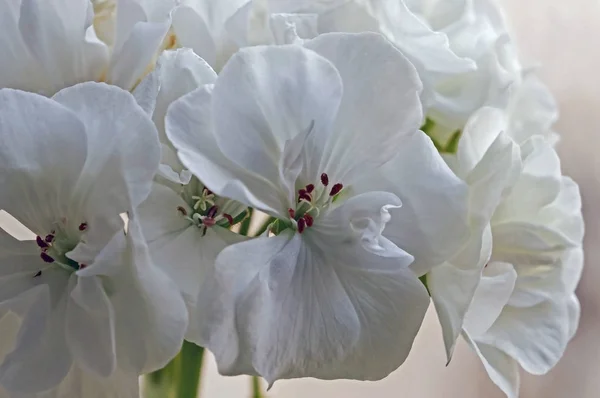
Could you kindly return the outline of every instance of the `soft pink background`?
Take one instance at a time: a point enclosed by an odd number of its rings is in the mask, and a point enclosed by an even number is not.
[[[600,149],[600,0],[501,0],[515,32],[523,58],[531,64],[541,64],[540,74],[558,98],[561,110],[561,119],[557,127],[563,137],[559,149],[563,162],[563,171],[581,184],[587,228],[586,243],[586,266],[579,290],[583,311],[579,330],[560,363],[551,373],[543,377],[523,376],[521,398],[600,398],[600,319],[598,315],[600,303],[600,269],[597,265],[600,259],[598,222],[600,199],[600,163],[595,156]],[[464,345],[460,345],[450,366],[446,368],[440,332],[435,315],[430,311],[407,362],[398,370],[381,382],[323,382],[310,379],[278,382],[267,395],[273,398],[296,398],[321,397],[344,398],[372,397],[383,398],[502,398],[503,396],[488,379],[477,359]],[[217,375],[211,358],[205,369],[202,391],[204,398],[250,397],[250,380],[245,377],[226,378]]]

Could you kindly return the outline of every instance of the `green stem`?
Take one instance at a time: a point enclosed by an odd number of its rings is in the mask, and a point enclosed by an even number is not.
[[[252,398],[264,398],[264,396],[262,392],[262,386],[261,388],[260,378],[256,376],[252,376]]]
[[[240,227],[239,234],[242,235],[247,236],[250,228],[251,220],[252,222],[253,209],[249,207],[247,217],[245,218]]]
[[[204,349],[191,342],[184,341],[179,360],[180,361],[179,368],[176,398],[197,398],[199,389]]]

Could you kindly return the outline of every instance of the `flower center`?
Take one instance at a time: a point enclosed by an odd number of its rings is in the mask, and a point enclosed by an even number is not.
[[[292,225],[295,226],[299,233],[303,233],[308,228],[312,227],[316,218],[331,205],[343,189],[343,183],[336,183],[329,189],[329,178],[327,174],[323,173],[320,178],[320,185],[316,186],[312,183],[307,185],[303,188],[298,190],[297,195],[297,204],[295,209],[289,207],[288,212]]]
[[[52,230],[44,236],[36,236],[36,242],[40,250],[40,257],[45,263],[54,265],[66,270],[72,272],[85,268],[87,264],[81,264],[67,257],[66,254],[74,249],[80,241],[82,236],[88,229],[88,225],[85,221],[79,224],[76,231],[67,228],[67,224],[66,219],[62,219],[60,223],[57,223],[56,228]],[[40,276],[44,270],[39,270],[35,277]]]
[[[184,186],[181,195],[184,200],[189,206],[189,210],[182,206],[178,206],[177,210],[180,215],[188,220],[197,227],[203,229],[203,237],[206,233],[208,228],[214,227],[215,225],[226,228],[236,224],[244,219],[247,215],[247,207],[238,202],[217,196],[194,177],[189,184]]]

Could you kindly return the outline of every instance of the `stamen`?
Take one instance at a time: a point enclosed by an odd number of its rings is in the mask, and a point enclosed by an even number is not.
[[[233,225],[233,221],[234,221],[232,216],[226,213],[223,213],[223,217],[227,219],[229,223],[230,226]]]
[[[36,278],[42,275],[42,271],[41,270],[37,272],[34,276],[34,278]]]
[[[44,240],[48,243],[52,243],[54,240],[55,236],[52,234],[50,234],[46,236]]]
[[[300,218],[297,222],[297,228],[299,233],[303,233],[303,230],[304,232],[306,226],[306,222],[304,218]]]
[[[49,263],[53,263],[55,261],[54,258],[53,258],[46,253],[44,252],[43,251],[40,255],[41,258],[44,262]]]
[[[290,208],[288,209],[288,213],[291,219],[295,219],[295,213],[294,209]]]
[[[300,189],[298,192],[298,202],[302,201],[303,200],[310,202],[312,201],[312,196],[304,189]]]
[[[79,231],[83,231],[87,230],[88,224],[86,222],[79,224]]]
[[[187,216],[188,214],[185,208],[181,206],[179,206],[178,205],[177,210],[182,216]]]
[[[315,187],[314,184],[308,184],[305,189],[306,189],[306,192],[310,193],[308,194],[312,193]]]
[[[218,207],[215,205],[213,205],[208,211],[206,216],[209,218],[213,219],[216,215],[218,210]]]
[[[333,197],[334,196],[338,194],[343,188],[343,184],[339,183],[338,183],[334,185],[331,190],[329,196]]]
[[[321,176],[321,181],[324,186],[328,186],[329,182],[329,179],[327,174],[326,173],[322,173]]]
[[[48,248],[48,244],[39,236],[36,237],[36,242],[39,247],[43,249],[46,248]]]
[[[88,265],[86,264],[79,264],[79,269],[81,270],[87,268]]]
[[[305,220],[307,227],[312,227],[314,220],[312,216],[308,213],[304,215],[303,218]]]

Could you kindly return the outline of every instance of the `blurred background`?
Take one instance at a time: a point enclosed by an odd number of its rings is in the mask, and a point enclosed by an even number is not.
[[[556,368],[547,375],[539,377],[523,375],[521,398],[598,398],[600,394],[600,269],[597,265],[600,261],[599,233],[600,203],[600,160],[596,160],[600,145],[600,0],[498,0],[503,4],[508,21],[512,25],[522,58],[526,65],[540,65],[539,73],[557,97],[561,111],[561,118],[555,129],[563,136],[559,147],[564,173],[574,178],[581,186],[586,224],[586,264],[578,292],[582,306],[582,316],[579,331]],[[441,332],[434,313],[430,311],[406,363],[386,379],[378,382],[324,382],[311,379],[278,382],[266,395],[272,398],[353,398],[357,397],[396,398],[500,398],[504,397],[488,378],[480,362],[464,344],[459,345],[452,363],[446,368]],[[204,368],[201,389],[203,398],[223,398],[252,397],[250,377],[222,377],[217,374],[213,359],[208,355]]]

